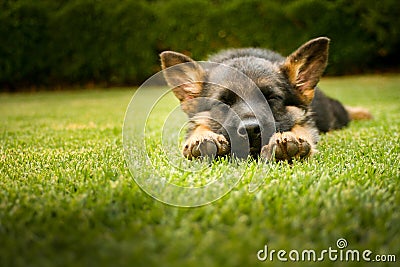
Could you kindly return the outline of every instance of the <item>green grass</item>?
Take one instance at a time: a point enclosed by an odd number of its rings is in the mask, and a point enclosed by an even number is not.
[[[154,169],[137,153],[137,168],[134,174],[145,180],[155,172],[171,181],[197,185],[229,173],[244,177],[230,193],[212,204],[197,208],[178,208],[158,202],[144,193],[134,182],[124,161],[122,138],[122,126],[126,108],[133,94],[133,90],[120,89],[26,94],[0,94],[0,266],[256,266],[293,266],[291,262],[259,262],[255,254],[266,245],[271,249],[299,250],[308,249],[321,250],[335,247],[339,237],[347,240],[349,249],[370,249],[374,254],[395,254],[400,262],[400,137],[400,75],[324,78],[320,84],[324,91],[349,105],[359,105],[369,108],[376,119],[369,121],[354,122],[346,129],[322,135],[318,153],[311,161],[292,165],[219,162],[190,176],[170,165],[204,167],[202,162],[189,163],[173,152],[168,158],[158,155],[162,148],[156,127],[148,126],[149,139],[146,146]],[[248,184],[255,178],[264,181],[255,193],[248,193]],[[327,260],[321,266],[357,266],[361,263],[332,262]],[[162,108],[154,116],[164,118],[167,110]],[[168,135],[164,138],[172,143],[174,138]],[[375,266],[373,262],[364,265]],[[142,147],[132,147],[140,151]],[[376,266],[387,266],[381,263]]]

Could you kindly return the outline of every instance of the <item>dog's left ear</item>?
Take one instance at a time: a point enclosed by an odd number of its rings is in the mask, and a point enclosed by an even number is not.
[[[287,76],[291,84],[294,86],[303,102],[308,105],[313,100],[314,94],[314,90],[327,65],[329,45],[329,39],[325,37],[321,37],[309,41],[303,45],[290,55],[286,59],[284,63],[281,67],[281,69]]]
[[[202,83],[204,79],[205,72],[201,66],[196,62],[189,57],[183,54],[171,51],[163,51],[160,55],[162,66],[164,76],[169,86],[173,88],[173,91],[175,95],[180,101],[183,106],[185,101],[192,99],[199,96],[202,89]]]

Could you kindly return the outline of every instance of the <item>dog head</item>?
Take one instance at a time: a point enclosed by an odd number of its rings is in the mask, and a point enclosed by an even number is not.
[[[289,131],[297,124],[305,120],[314,96],[315,88],[327,64],[329,42],[328,38],[321,37],[307,42],[286,58],[272,60],[252,54],[233,56],[218,63],[203,64],[177,52],[166,51],[160,55],[166,81],[173,89],[174,94],[180,101],[182,109],[194,122],[200,114],[209,118],[201,121],[206,124],[216,133],[222,134],[229,139],[234,153],[240,157],[245,157],[249,154],[256,156],[260,153],[261,147],[267,144],[271,136],[275,131],[280,132]]]

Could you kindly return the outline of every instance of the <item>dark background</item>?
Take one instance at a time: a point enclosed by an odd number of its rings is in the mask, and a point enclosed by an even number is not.
[[[311,38],[325,35],[331,39],[330,61],[326,74],[331,75],[397,71],[400,65],[400,6],[397,0],[367,0],[363,1],[337,0],[324,1],[316,0],[248,0],[216,0],[212,1],[192,0],[71,0],[37,0],[0,0],[0,91],[9,91],[45,89],[62,89],[71,86],[101,86],[138,85],[160,69],[158,55],[163,50],[173,50],[182,52],[198,60],[204,59],[207,55],[223,48],[251,46],[269,48],[286,55]]]

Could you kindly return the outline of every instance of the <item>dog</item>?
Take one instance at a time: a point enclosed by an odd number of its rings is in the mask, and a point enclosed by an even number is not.
[[[181,108],[189,117],[187,136],[182,151],[184,157],[191,159],[208,156],[212,158],[230,155],[240,158],[261,158],[270,161],[283,161],[306,160],[316,153],[319,134],[347,126],[352,119],[371,119],[371,115],[366,109],[346,107],[339,102],[325,95],[317,86],[320,79],[327,65],[330,40],[324,36],[306,42],[286,58],[273,51],[257,48],[228,49],[209,57],[206,65],[200,63],[183,54],[171,51],[165,51],[160,54],[161,65],[165,79],[180,102]]]

